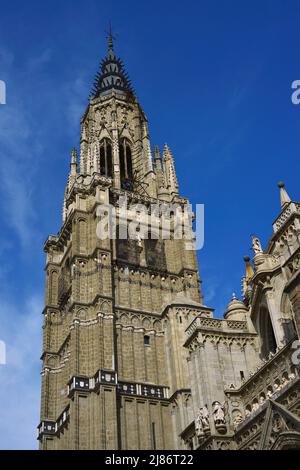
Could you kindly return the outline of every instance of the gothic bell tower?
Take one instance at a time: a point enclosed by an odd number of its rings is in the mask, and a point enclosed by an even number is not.
[[[173,157],[169,147],[165,146],[161,155],[157,145],[152,155],[147,119],[138,101],[122,62],[114,53],[113,36],[109,34],[107,55],[100,65],[88,106],[81,120],[80,156],[79,161],[76,148],[71,151],[70,171],[64,195],[62,227],[56,236],[49,236],[45,243],[46,261],[46,296],[44,313],[42,369],[41,421],[37,429],[41,449],[179,449],[179,436],[194,418],[187,367],[187,354],[184,347],[185,330],[195,316],[204,311],[195,251],[186,249],[186,240],[163,237],[164,220],[169,219],[172,234],[174,230],[173,216],[160,213],[156,219],[155,237],[121,238],[100,238],[97,228],[99,220],[97,208],[109,205],[116,209],[117,233],[125,226],[119,200],[125,197],[130,204],[141,205],[150,211],[152,205],[173,203],[184,210],[189,202],[180,196]],[[150,216],[144,224],[144,232],[150,233]]]

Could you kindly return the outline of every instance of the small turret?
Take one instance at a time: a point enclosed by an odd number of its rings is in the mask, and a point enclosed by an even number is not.
[[[247,307],[245,305],[242,301],[238,300],[235,293],[233,293],[231,301],[230,301],[224,314],[224,318],[226,319],[235,320],[245,320],[246,315],[248,311]]]

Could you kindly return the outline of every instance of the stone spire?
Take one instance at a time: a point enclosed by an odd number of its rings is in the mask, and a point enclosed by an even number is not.
[[[68,178],[67,189],[66,187],[67,192],[70,191],[71,188],[76,179],[77,171],[77,152],[76,148],[73,148],[71,152],[70,170]]]
[[[68,195],[72,187],[74,182],[76,181],[77,169],[77,151],[74,147],[71,152],[70,167],[70,171],[68,176],[67,183],[64,194],[63,204],[62,217],[64,223],[67,217],[67,201]]]
[[[155,145],[155,151],[154,149],[155,157],[155,167],[157,178],[157,182],[158,188],[160,188],[164,186],[164,179],[163,175],[161,158],[159,150],[158,145]]]
[[[72,176],[76,176],[77,172],[77,152],[76,148],[73,148],[71,154],[70,172],[71,177]]]
[[[291,201],[291,200],[285,188],[285,186],[284,182],[280,182],[279,181],[278,186],[280,189],[280,193],[281,207],[284,208],[286,204],[290,203]]]
[[[178,183],[176,174],[175,169],[174,159],[170,149],[169,148],[167,144],[166,143],[163,152],[163,163],[165,179],[167,187],[171,195],[172,194],[178,194]]]
[[[155,152],[155,159],[156,171],[158,172],[162,172],[162,170],[161,159],[158,145],[155,145],[154,154]]]
[[[108,49],[109,53],[108,56],[113,59],[114,57],[114,46],[113,44],[114,36],[113,36],[111,23],[111,21],[109,25],[108,40]]]
[[[120,93],[134,95],[134,91],[131,84],[129,77],[120,58],[117,58],[114,51],[113,36],[111,26],[110,27],[108,38],[108,54],[101,63],[99,72],[96,74],[94,84],[91,95],[92,98],[97,98],[100,96],[109,94],[113,90],[117,91]]]

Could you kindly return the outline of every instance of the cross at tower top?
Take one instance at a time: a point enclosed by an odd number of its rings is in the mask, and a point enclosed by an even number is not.
[[[114,53],[114,46],[113,42],[116,38],[113,34],[111,21],[109,22],[108,39],[108,49],[110,54],[110,52]]]

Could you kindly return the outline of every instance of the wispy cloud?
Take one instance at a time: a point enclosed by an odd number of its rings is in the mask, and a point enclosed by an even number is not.
[[[28,60],[27,65],[27,71],[30,72],[35,72],[43,67],[43,66],[51,61],[52,53],[51,49],[48,48],[43,50],[40,54],[33,57]]]
[[[37,449],[36,428],[39,421],[40,389],[40,360],[42,336],[42,320],[43,294],[29,288],[24,296],[20,291],[20,298],[9,296],[10,287],[15,291],[14,275],[21,280],[36,274],[38,267],[32,266],[36,244],[42,237],[40,223],[41,217],[45,217],[38,195],[42,165],[53,149],[52,133],[57,140],[66,134],[78,138],[80,118],[85,106],[87,97],[86,80],[83,76],[78,75],[69,80],[56,83],[54,87],[50,77],[42,72],[52,60],[51,49],[46,49],[27,60],[21,71],[22,77],[17,79],[15,57],[3,47],[0,51],[0,61],[8,92],[6,105],[0,107],[0,153],[1,157],[0,176],[2,183],[0,189],[0,206],[3,214],[0,249],[1,266],[0,275],[0,340],[5,341],[7,348],[7,365],[0,367],[0,449]],[[59,113],[66,126],[62,129],[56,118]],[[12,272],[20,258],[23,264],[18,265],[18,273]],[[44,92],[36,98],[36,87]],[[60,154],[52,156],[63,164]]]
[[[46,49],[39,54],[28,59],[22,70],[22,80],[16,81],[15,63],[13,54],[2,48],[0,52],[0,59],[6,78],[8,92],[6,105],[0,107],[0,148],[1,160],[0,175],[2,182],[0,190],[1,200],[0,204],[5,214],[5,223],[16,233],[23,250],[29,250],[32,243],[32,239],[37,237],[39,228],[37,224],[39,210],[34,203],[34,194],[37,184],[37,174],[45,157],[45,147],[49,142],[51,127],[57,131],[63,133],[62,129],[56,129],[56,121],[55,116],[59,113],[65,115],[66,124],[63,132],[78,138],[80,126],[80,117],[85,108],[87,93],[86,85],[87,80],[80,76],[74,77],[71,81],[53,84],[47,76],[40,76],[41,71],[51,60],[52,54],[50,49]],[[34,99],[32,88],[35,88],[35,80],[44,92],[38,100]],[[47,107],[46,119],[41,119]]]
[[[64,93],[60,96],[63,96],[66,104],[64,108],[64,111],[67,119],[69,131],[78,134],[80,129],[80,119],[84,111],[87,104],[87,80],[82,76],[78,76],[73,82],[69,84],[64,87]]]
[[[31,297],[21,309],[17,308],[14,302],[2,300],[0,308],[0,339],[6,342],[7,365],[0,367],[0,378],[1,382],[0,393],[0,449],[37,449],[34,438],[39,420],[40,386],[40,363],[39,358],[41,353],[42,299],[38,297]]]
[[[35,211],[32,202],[31,194],[33,185],[33,177],[36,167],[35,162],[41,150],[41,146],[36,141],[34,133],[36,128],[30,111],[26,108],[23,95],[26,90],[19,90],[14,87],[15,83],[13,71],[13,55],[3,49],[0,54],[4,66],[6,77],[8,94],[7,95],[7,104],[1,107],[0,112],[0,142],[1,160],[0,175],[2,183],[0,191],[1,197],[1,203],[5,216],[5,222],[16,232],[23,247],[28,245],[32,228],[34,215]]]

